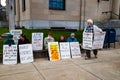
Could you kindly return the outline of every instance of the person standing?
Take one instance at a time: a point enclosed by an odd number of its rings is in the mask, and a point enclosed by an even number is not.
[[[87,21],[87,25],[84,30],[84,32],[89,33],[93,33],[93,36],[95,35],[94,34],[98,33],[102,33],[103,32],[102,29],[98,28],[97,26],[93,24],[93,20],[92,19],[88,19]],[[91,50],[86,50],[86,55],[85,59],[91,59]],[[94,49],[93,52],[95,56],[96,59],[97,57],[98,50],[96,49]],[[93,38],[94,38],[94,37],[93,37]]]
[[[71,33],[69,39],[68,37],[67,42],[77,42],[77,39],[75,37],[75,33]]]

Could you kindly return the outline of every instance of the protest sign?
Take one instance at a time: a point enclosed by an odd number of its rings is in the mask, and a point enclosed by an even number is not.
[[[3,45],[3,64],[17,64],[17,45],[10,45],[12,46],[7,45]]]
[[[49,42],[48,44],[48,48],[50,61],[55,61],[60,60],[60,58],[59,47],[58,42]]]
[[[103,48],[103,47],[105,36],[106,33],[104,32],[102,33],[98,33],[94,34],[94,38],[93,45],[92,49],[99,49]]]
[[[81,46],[85,49],[91,50],[92,49],[93,39],[93,33],[88,33],[84,32],[83,35],[83,46]]]
[[[71,58],[70,51],[70,49],[69,42],[61,42],[59,43],[60,45],[60,51],[61,59],[66,59]]]
[[[25,44],[23,45],[19,45],[19,49],[20,61],[22,63],[26,63],[33,62],[33,57],[32,44]]]
[[[70,46],[72,58],[77,58],[81,57],[81,54],[79,42],[70,42]]]
[[[13,36],[13,38],[16,44],[18,44],[18,40],[21,34],[22,34],[22,30],[11,30],[10,32]]]
[[[33,50],[43,50],[43,33],[32,33],[32,44]]]

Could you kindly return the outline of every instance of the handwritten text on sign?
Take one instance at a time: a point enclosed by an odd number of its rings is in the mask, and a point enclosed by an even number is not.
[[[99,49],[103,48],[104,38],[105,40],[105,34],[107,33],[104,32],[102,33],[98,33],[94,34],[94,35],[93,48],[91,49]]]
[[[11,30],[10,32],[13,36],[13,38],[16,44],[18,44],[18,40],[21,34],[22,34],[22,30]]]
[[[7,45],[3,45],[3,64],[17,64],[17,45],[10,45],[12,46]]]
[[[61,42],[60,45],[60,49],[61,59],[64,59],[71,58],[70,51],[70,49],[69,42]]]
[[[26,63],[33,62],[33,57],[32,44],[25,44],[23,45],[19,45],[19,48],[20,60],[21,63]]]
[[[79,42],[70,42],[70,45],[72,58],[77,58],[81,57],[81,54]]]
[[[43,33],[32,33],[32,42],[33,50],[42,50],[43,48]]]
[[[60,58],[59,47],[58,42],[49,42],[48,45],[49,53],[50,61],[55,61],[60,60]]]
[[[88,33],[84,32],[83,35],[83,48],[86,49],[92,49],[92,46],[93,42],[92,44],[93,38],[93,33]]]

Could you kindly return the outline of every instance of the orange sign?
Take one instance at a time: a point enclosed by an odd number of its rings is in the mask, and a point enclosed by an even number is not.
[[[51,61],[55,61],[60,60],[60,58],[59,47],[58,42],[50,42],[49,44],[48,42],[49,52],[49,56]]]

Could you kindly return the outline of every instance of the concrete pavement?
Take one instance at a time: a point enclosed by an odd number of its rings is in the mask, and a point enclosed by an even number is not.
[[[109,49],[105,50],[101,50],[100,49],[99,54],[97,59],[92,58],[94,59],[88,60],[84,60],[84,57],[75,59],[70,59],[62,60],[54,62],[51,62],[44,58],[38,59],[37,59],[32,63],[24,64],[10,65],[6,65],[0,64],[0,80],[120,80],[120,49]],[[85,54],[81,55],[84,56]]]

